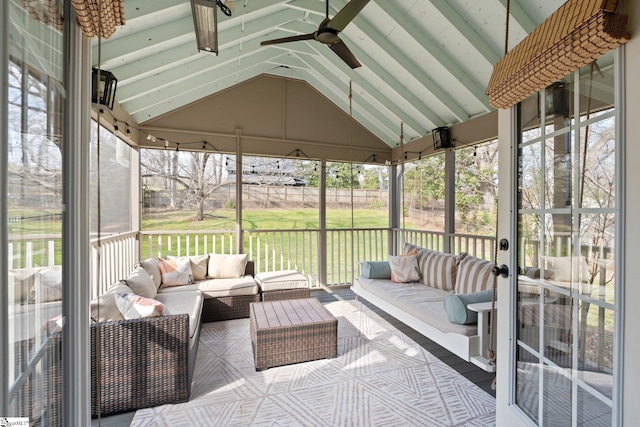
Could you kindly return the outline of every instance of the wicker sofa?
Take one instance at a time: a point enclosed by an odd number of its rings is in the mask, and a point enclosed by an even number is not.
[[[170,403],[184,402],[189,399],[193,372],[197,353],[201,322],[249,317],[249,304],[260,299],[259,289],[253,277],[253,263],[247,260],[243,276],[232,278],[209,278],[206,273],[193,283],[180,286],[162,287],[162,276],[156,260],[150,259],[141,262],[129,278],[115,284],[104,294],[92,302],[92,317],[98,321],[91,325],[91,348],[92,417],[101,414],[105,416]],[[144,294],[136,284],[136,275],[143,275],[141,268],[152,278],[158,287],[153,299],[163,304],[165,313],[161,316],[135,319],[109,319],[109,309],[105,307],[105,302],[128,285],[137,293]],[[103,314],[96,316],[97,306],[103,307]]]
[[[485,302],[493,282],[492,268],[495,264],[472,257],[465,253],[456,256],[422,248],[414,245],[405,244],[402,251],[416,256],[420,280],[407,283],[399,283],[384,275],[379,276],[363,274],[356,278],[351,289],[358,295],[390,314],[463,359],[473,363],[488,371],[495,371],[495,366],[484,357],[483,348],[488,342],[489,331],[484,323],[484,327],[478,327],[479,322],[466,322],[459,324],[450,322],[450,315],[445,308],[445,299],[466,296],[478,303],[476,296],[483,294]],[[483,321],[488,313],[482,312]]]

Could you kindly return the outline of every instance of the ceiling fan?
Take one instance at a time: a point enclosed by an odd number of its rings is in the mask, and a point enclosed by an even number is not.
[[[348,3],[331,19],[329,17],[329,0],[326,1],[326,17],[321,23],[316,31],[312,33],[270,40],[261,42],[261,46],[291,42],[305,40],[316,40],[326,45],[353,69],[362,66],[338,35],[355,17],[370,0],[352,0]]]

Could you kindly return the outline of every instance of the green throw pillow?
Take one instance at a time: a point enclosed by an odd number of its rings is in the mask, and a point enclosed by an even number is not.
[[[470,294],[452,294],[447,296],[444,302],[445,310],[451,323],[458,324],[470,324],[477,323],[477,312],[468,309],[467,306],[470,304],[485,302],[490,302],[492,298],[492,289]]]
[[[390,265],[388,261],[367,261],[362,264],[361,275],[366,278],[371,279],[391,279],[391,270]]]

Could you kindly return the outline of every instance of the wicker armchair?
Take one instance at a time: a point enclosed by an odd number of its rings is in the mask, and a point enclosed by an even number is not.
[[[92,416],[96,417],[100,412],[103,416],[171,403],[187,401],[190,395],[191,378],[195,357],[190,360],[189,347],[189,317],[186,313],[152,318],[106,322],[91,327],[91,382]],[[99,358],[101,385],[97,384],[98,372],[97,371]],[[100,349],[95,348],[99,332]],[[193,353],[197,352],[197,335]]]

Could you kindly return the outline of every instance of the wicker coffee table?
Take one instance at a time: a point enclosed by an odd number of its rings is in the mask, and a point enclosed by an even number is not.
[[[314,298],[299,299],[252,303],[250,310],[250,331],[256,370],[326,358],[333,358],[337,356],[337,321],[319,301]]]

